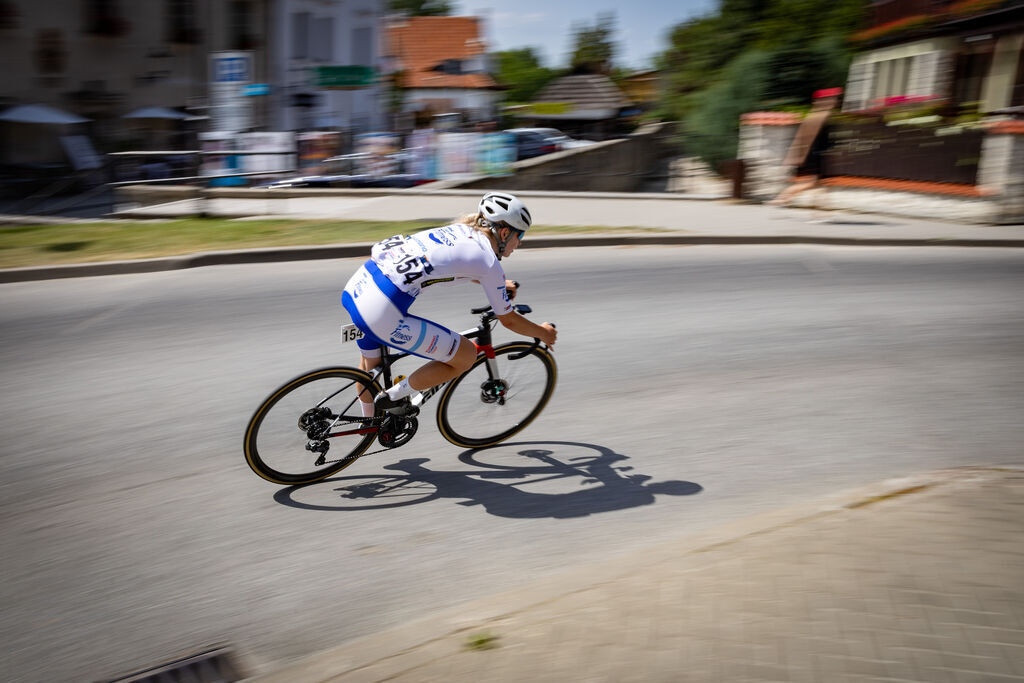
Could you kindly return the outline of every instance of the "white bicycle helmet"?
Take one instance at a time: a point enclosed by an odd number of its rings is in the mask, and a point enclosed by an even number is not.
[[[522,201],[511,194],[496,192],[488,192],[481,200],[478,207],[481,215],[487,220],[493,223],[502,222],[522,232],[527,232],[532,222],[531,215]]]

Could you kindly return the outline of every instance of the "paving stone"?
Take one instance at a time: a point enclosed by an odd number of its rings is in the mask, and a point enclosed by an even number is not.
[[[809,515],[795,522],[745,533],[701,550],[682,543],[666,546],[655,563],[640,553],[631,569],[588,586],[583,576],[576,591],[531,605],[526,594],[522,608],[502,618],[482,621],[477,630],[498,634],[496,650],[469,652],[459,649],[466,631],[400,653],[331,679],[344,682],[379,680],[410,681],[666,681],[723,682],[752,681],[868,681],[945,683],[1024,682],[1024,481],[1019,472],[972,469],[916,493]]]

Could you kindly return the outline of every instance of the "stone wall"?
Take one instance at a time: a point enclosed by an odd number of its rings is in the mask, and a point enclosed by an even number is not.
[[[798,114],[767,112],[755,112],[743,115],[741,121],[738,157],[744,164],[745,179],[743,195],[747,198],[763,201],[773,199],[788,185],[791,170],[782,165],[802,119]]]
[[[1024,223],[1024,121],[1000,121],[992,124],[984,141],[978,173],[978,185],[982,191],[994,198],[994,205],[992,222],[1006,224]]]
[[[496,189],[512,191],[531,190],[608,192],[635,192],[641,189],[648,175],[661,158],[668,133],[668,124],[654,123],[640,128],[630,136],[516,162],[514,175],[499,177],[482,176],[460,181],[448,181],[434,184],[429,187]]]
[[[871,187],[853,187],[828,181],[815,183],[811,189],[796,193],[786,199],[785,205],[826,210],[846,210],[993,224],[1024,224],[1024,121],[1001,120],[990,123],[983,145],[976,186],[948,191],[939,183],[933,183],[933,190],[908,190],[901,186],[927,184],[880,180]],[[799,117],[789,114],[757,112],[744,115],[741,121],[739,156],[746,166],[745,198],[761,201],[776,199],[781,191],[791,186],[793,168],[784,164],[786,154],[799,126]]]

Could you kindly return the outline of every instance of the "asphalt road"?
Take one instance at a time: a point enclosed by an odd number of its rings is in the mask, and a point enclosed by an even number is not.
[[[1024,463],[1024,306],[1024,255],[1014,249],[735,247],[527,250],[506,261],[509,275],[524,283],[520,300],[559,325],[560,384],[545,414],[516,441],[478,454],[463,453],[440,439],[428,409],[412,445],[365,459],[324,483],[293,491],[272,486],[249,472],[241,454],[242,433],[251,411],[272,388],[306,369],[356,360],[356,349],[337,344],[338,293],[357,260],[230,266],[149,274],[0,285],[1,375],[0,445],[1,680],[90,680],[117,675],[219,642],[233,644],[250,672],[266,671],[292,659],[442,608],[759,512],[886,478],[957,465]],[[417,312],[466,329],[481,296],[469,285],[417,304]],[[375,495],[379,484],[398,485],[387,496]]]

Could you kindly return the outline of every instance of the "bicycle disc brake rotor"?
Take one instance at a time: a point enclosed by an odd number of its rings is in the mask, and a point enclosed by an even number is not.
[[[410,416],[404,417],[389,415],[384,421],[381,426],[378,433],[378,442],[386,448],[396,448],[405,444],[411,439],[418,429],[418,420],[414,417]]]
[[[500,379],[488,380],[481,384],[481,401],[488,404],[498,403],[503,405],[505,396],[508,390],[508,386],[507,381]]]

